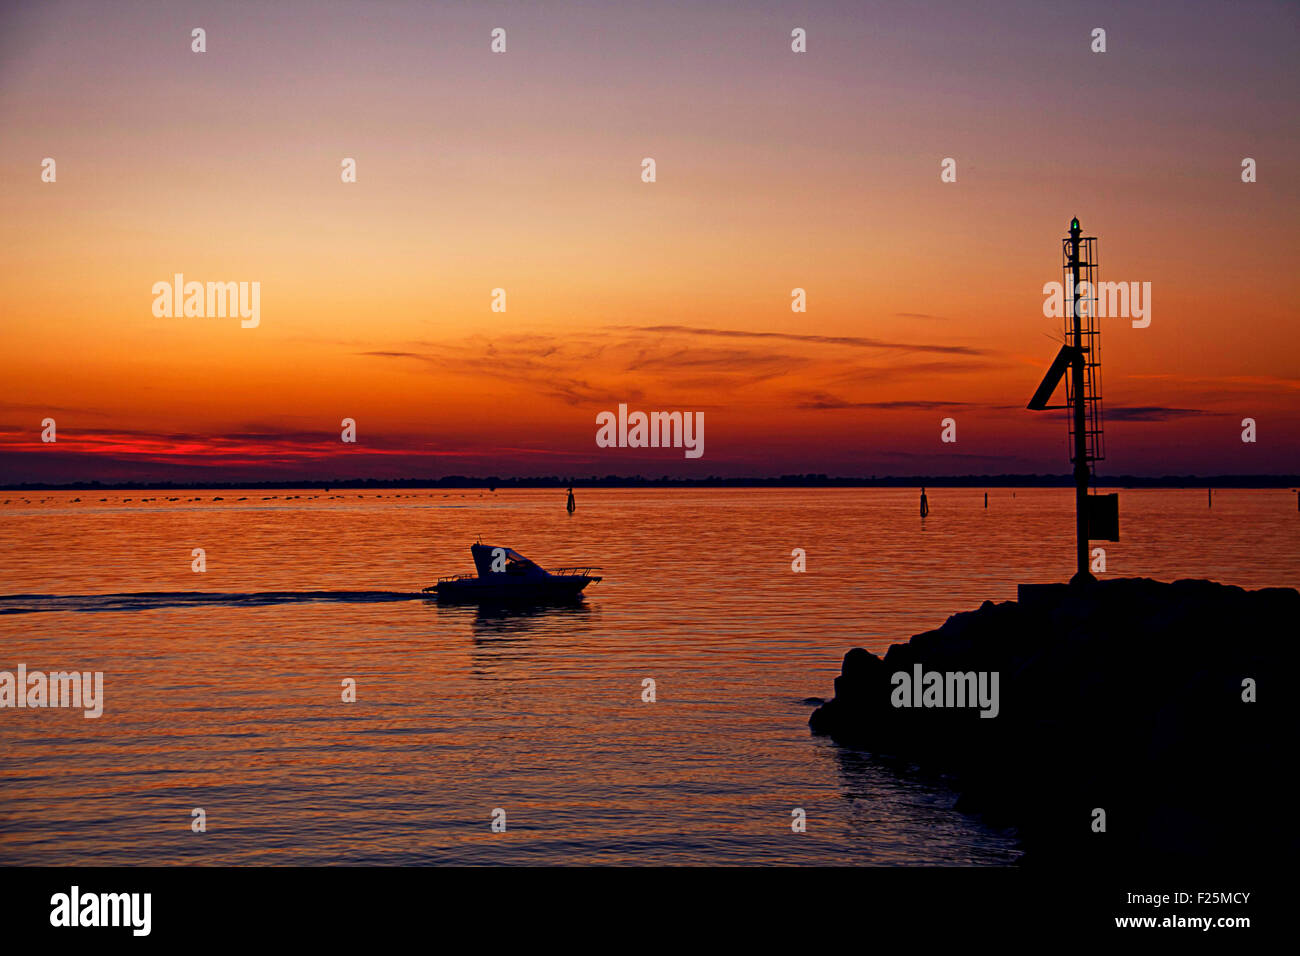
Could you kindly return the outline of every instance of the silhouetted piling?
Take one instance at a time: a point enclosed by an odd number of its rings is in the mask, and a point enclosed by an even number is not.
[[[920,498],[920,516],[923,518],[927,517],[929,513],[929,508],[927,496],[924,488],[922,486]]]

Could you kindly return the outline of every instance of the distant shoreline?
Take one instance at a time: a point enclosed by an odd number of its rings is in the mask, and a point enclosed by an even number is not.
[[[113,482],[87,481],[63,483],[34,482],[0,484],[0,491],[100,491],[282,489],[335,489],[432,488],[514,489],[583,487],[636,488],[778,487],[787,488],[919,487],[952,488],[1002,488],[1073,487],[1072,475],[1037,475],[834,477],[818,474],[761,477],[654,478],[613,476],[517,478],[448,476],[436,479],[364,479],[179,482]],[[1241,489],[1294,489],[1300,486],[1300,475],[1241,475],[1149,477],[1124,475],[1099,477],[1096,488]]]

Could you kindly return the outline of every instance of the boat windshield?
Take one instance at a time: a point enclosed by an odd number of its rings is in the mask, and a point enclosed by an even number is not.
[[[535,563],[511,550],[507,549],[506,574],[533,574],[542,573],[541,569]]]
[[[476,544],[471,546],[477,570],[480,576],[503,572],[510,575],[523,576],[545,576],[546,572],[535,563],[511,548],[487,545]]]

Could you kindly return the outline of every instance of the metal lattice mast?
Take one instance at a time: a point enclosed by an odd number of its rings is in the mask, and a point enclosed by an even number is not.
[[[1073,464],[1076,489],[1076,547],[1077,569],[1072,581],[1085,582],[1095,580],[1089,568],[1089,538],[1118,540],[1118,514],[1116,496],[1088,496],[1089,482],[1096,482],[1095,462],[1104,459],[1099,342],[1097,237],[1083,237],[1078,219],[1071,221],[1069,236],[1062,241],[1062,265],[1065,295],[1064,344],[1028,406],[1032,410],[1060,408],[1068,410],[1069,457]],[[1047,404],[1061,379],[1066,382],[1066,404],[1060,407]]]
[[[1067,403],[1071,409],[1072,456],[1076,489],[1077,578],[1085,579],[1091,576],[1088,565],[1087,495],[1090,471],[1087,459],[1086,394],[1085,363],[1079,359],[1084,355],[1083,314],[1087,308],[1086,289],[1081,283],[1082,263],[1080,253],[1081,240],[1079,223],[1077,219],[1071,222],[1070,238],[1065,242],[1068,246],[1068,277],[1073,283],[1068,285],[1072,307],[1066,321],[1073,331],[1072,343],[1079,357],[1071,363],[1071,374],[1067,391]]]

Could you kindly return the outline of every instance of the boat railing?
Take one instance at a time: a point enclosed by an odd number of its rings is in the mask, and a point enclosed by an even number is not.
[[[559,568],[545,573],[551,576],[592,576],[590,572],[602,570],[599,566],[575,566]],[[477,574],[460,574],[449,576],[442,576],[437,579],[438,584],[477,580],[481,577]]]
[[[551,576],[591,576],[589,572],[602,570],[599,566],[575,566],[573,567],[564,567],[555,569],[548,572]]]

